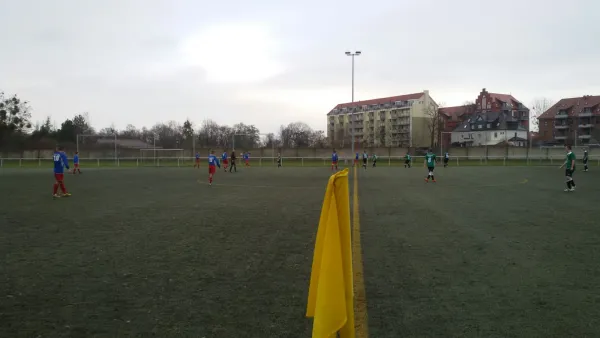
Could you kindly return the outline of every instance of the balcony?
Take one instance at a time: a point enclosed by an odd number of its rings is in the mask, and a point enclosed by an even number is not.
[[[555,136],[554,139],[557,140],[566,140],[567,138],[567,136]]]
[[[588,110],[585,110],[581,112],[577,115],[580,117],[590,117],[592,116],[592,112]]]
[[[579,128],[584,129],[593,128],[594,126],[593,124],[589,123],[583,123],[579,125]]]
[[[590,139],[591,137],[591,135],[587,134],[589,135],[579,135],[578,138],[581,139]]]
[[[560,130],[564,130],[569,128],[570,127],[566,124],[555,124],[555,129]]]
[[[556,114],[555,119],[567,119],[568,117],[568,115],[564,114],[560,114],[562,115],[557,115]]]

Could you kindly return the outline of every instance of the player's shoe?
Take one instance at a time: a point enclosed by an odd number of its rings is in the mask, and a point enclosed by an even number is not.
[[[53,199],[56,199],[61,197],[61,196],[57,194],[53,194]]]
[[[71,197],[72,196],[71,193],[63,193],[61,197]]]
[[[424,181],[428,183],[429,181],[429,179],[428,178],[423,179],[426,180]]]
[[[574,191],[568,188],[567,188],[563,190],[565,191],[563,192],[569,192]]]
[[[436,183],[436,182],[435,178],[434,180],[431,181],[435,183]]]
[[[575,187],[572,188],[568,191],[573,192],[575,191]]]

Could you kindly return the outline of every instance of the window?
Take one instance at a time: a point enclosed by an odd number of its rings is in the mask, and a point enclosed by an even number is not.
[[[482,129],[482,125],[478,125],[478,129]]]
[[[497,138],[498,136],[497,132],[494,132],[494,138]]]
[[[489,122],[487,125],[487,128],[491,128],[491,124]]]
[[[546,128],[547,124],[547,121],[544,121],[544,125]]]

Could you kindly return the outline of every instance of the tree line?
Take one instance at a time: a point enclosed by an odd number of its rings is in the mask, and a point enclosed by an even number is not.
[[[188,119],[182,123],[174,121],[162,122],[156,124],[150,128],[145,127],[139,128],[130,124],[123,130],[117,129],[114,125],[97,130],[91,125],[88,113],[79,113],[55,126],[49,116],[42,122],[32,123],[30,102],[20,99],[17,95],[7,96],[4,92],[0,92],[0,150],[11,151],[41,149],[51,149],[58,144],[69,145],[82,142],[83,138],[79,140],[77,135],[86,135],[85,140],[105,138],[111,138],[139,140],[151,146],[173,149],[199,147],[209,147],[228,148],[232,147],[235,141],[235,148],[284,147],[288,148],[301,147],[310,147],[323,148],[329,146],[324,132],[320,130],[314,130],[304,122],[294,122],[281,126],[278,133],[262,133],[254,124],[238,123],[232,126],[222,125],[210,119],[205,119],[200,125],[196,126]]]

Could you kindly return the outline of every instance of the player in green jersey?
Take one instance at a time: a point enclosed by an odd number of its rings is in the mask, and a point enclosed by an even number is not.
[[[377,156],[374,152],[372,155],[372,167],[376,167]]]
[[[429,182],[430,177],[434,183],[435,182],[436,182],[433,172],[435,168],[436,156],[432,151],[430,148],[425,156],[424,162],[424,166],[426,166],[428,170],[428,175],[425,179],[426,182]]]
[[[567,188],[563,191],[571,191],[569,192],[575,191],[576,186],[572,176],[575,170],[575,164],[576,160],[575,155],[572,151],[570,145],[566,145],[565,148],[567,152],[566,156],[566,160],[560,168],[567,167],[565,172]]]
[[[406,168],[410,168],[411,166],[411,155],[408,153],[407,153],[404,158],[405,158],[405,162],[404,167]]]

